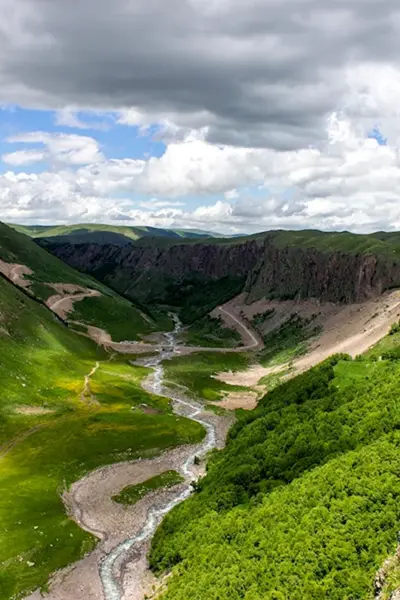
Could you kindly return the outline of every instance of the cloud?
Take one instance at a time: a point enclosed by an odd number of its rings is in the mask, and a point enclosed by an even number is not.
[[[55,123],[57,126],[68,127],[76,129],[89,130],[87,129],[107,131],[111,125],[104,120],[90,121],[85,121],[79,116],[80,110],[70,107],[66,107],[55,112]],[[99,117],[100,115],[94,111],[88,111],[94,116]]]
[[[2,161],[8,165],[15,166],[19,166],[42,162],[45,159],[46,155],[44,152],[36,150],[20,150],[12,153],[4,154],[2,157]]]
[[[358,126],[339,114],[334,114],[327,122],[326,143],[319,148],[307,148],[296,151],[279,152],[269,149],[254,149],[217,145],[198,139],[172,143],[162,157],[145,160],[128,159],[103,161],[74,169],[68,168],[36,174],[16,174],[9,172],[0,177],[0,213],[2,219],[37,222],[86,221],[132,223],[165,227],[195,227],[216,231],[249,232],[281,227],[296,228],[351,229],[362,232],[384,229],[400,228],[400,210],[398,190],[400,186],[400,163],[396,147],[379,144],[376,139],[359,136]],[[187,205],[188,194],[199,198],[198,206],[189,209]]]
[[[252,231],[274,227],[317,227],[363,231],[400,227],[399,167],[400,127],[400,60],[398,54],[400,23],[398,4],[393,0],[337,0],[247,0],[148,0],[144,2],[81,0],[78,20],[72,3],[55,0],[1,0],[8,17],[0,23],[0,105],[15,104],[56,110],[58,126],[86,130],[93,114],[101,121],[107,113],[122,126],[136,126],[141,134],[164,140],[165,154],[142,159],[105,157],[95,137],[37,132],[12,137],[9,143],[18,144],[2,157],[6,165],[18,167],[43,161],[48,173],[0,176],[0,216],[14,214],[23,219],[43,218],[64,220],[135,220],[148,225],[204,227],[208,229]],[[119,138],[114,137],[112,147],[119,147]],[[121,126],[115,136],[127,133]]]
[[[145,126],[150,123],[159,123],[166,136],[179,136],[190,130],[207,128],[207,140],[217,143],[290,150],[318,144],[324,134],[326,116],[341,108],[354,81],[363,90],[374,82],[368,71],[374,75],[383,70],[377,81],[387,80],[390,70],[399,67],[398,46],[400,23],[396,0],[354,0],[331,2],[327,0],[249,0],[245,3],[238,0],[182,0],[137,2],[98,0],[81,0],[78,20],[73,4],[59,0],[2,0],[2,7],[8,16],[1,27],[0,46],[0,103],[18,103],[25,106],[60,109],[70,106],[101,110],[120,110],[121,121]]]
[[[8,138],[7,142],[13,144],[33,144],[45,147],[43,150],[23,150],[3,155],[2,160],[7,164],[20,165],[35,162],[46,159],[58,165],[82,165],[104,160],[102,153],[100,151],[98,142],[93,138],[85,136],[64,134],[53,134],[42,132],[30,132],[13,136]]]

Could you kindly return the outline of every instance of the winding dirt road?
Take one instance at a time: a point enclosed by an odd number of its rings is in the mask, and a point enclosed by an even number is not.
[[[47,299],[46,304],[59,318],[65,320],[74,307],[74,303],[90,297],[97,297],[102,294],[97,290],[69,284],[46,284],[54,288],[58,291],[58,294],[54,295]]]

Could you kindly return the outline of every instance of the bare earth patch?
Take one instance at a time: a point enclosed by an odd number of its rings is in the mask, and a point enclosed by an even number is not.
[[[30,415],[38,415],[49,414],[54,413],[54,410],[42,407],[32,406],[22,406],[15,409],[15,412],[19,414]]]
[[[24,265],[8,263],[0,259],[0,272],[16,285],[23,288],[29,288],[32,282],[30,280],[26,280],[24,276],[26,275],[30,275],[34,272],[30,268]]]
[[[209,403],[228,410],[235,410],[241,408],[247,410],[251,410],[256,407],[259,396],[256,392],[250,391],[239,391],[237,392],[231,392],[227,393],[225,397],[220,401],[214,401]]]
[[[290,314],[296,313],[304,317],[309,317],[320,312],[314,323],[322,326],[323,331],[311,344],[309,352],[292,363],[294,375],[304,371],[324,360],[335,353],[346,353],[354,357],[366,351],[388,333],[391,325],[400,320],[400,290],[383,294],[379,298],[362,303],[343,306],[330,303],[320,304],[315,301],[289,301],[283,302],[263,300],[248,306],[243,304],[244,300],[243,294],[227,304],[238,314],[244,313],[247,318],[274,308],[277,314],[270,320],[277,319],[275,326],[287,319]],[[286,370],[289,365],[284,364],[271,367],[263,367],[259,365],[254,365],[244,372],[231,372],[221,373],[216,376],[219,380],[232,385],[255,386],[262,377]],[[273,325],[268,320],[268,328]]]

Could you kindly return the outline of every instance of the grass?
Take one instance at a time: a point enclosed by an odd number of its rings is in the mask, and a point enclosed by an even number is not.
[[[263,377],[259,380],[258,385],[262,385],[266,387],[266,391],[269,392],[273,390],[273,389],[281,384],[284,377],[290,373],[290,369],[284,370],[278,373],[272,373]]]
[[[128,241],[133,241],[143,237],[151,236],[158,237],[162,236],[171,237],[176,239],[189,237],[190,238],[202,238],[207,237],[212,234],[200,230],[170,229],[166,229],[151,227],[141,227],[119,226],[104,224],[86,224],[47,226],[26,226],[15,224],[8,224],[14,229],[30,237],[41,238],[47,238],[56,237],[65,238],[66,243],[70,239],[79,239],[85,242],[85,237],[93,233],[98,234],[103,234],[103,243],[112,243],[117,238],[107,237],[107,234],[112,234]],[[102,241],[99,236],[98,241]]]
[[[386,336],[383,338],[374,346],[363,355],[366,358],[374,360],[379,360],[385,352],[390,352],[399,348],[400,346],[400,333],[394,333],[396,334]]]
[[[108,331],[114,341],[128,341],[141,339],[141,335],[149,334],[157,329],[155,323],[149,317],[145,316],[134,306],[128,301],[120,297],[114,298],[105,295],[98,297],[88,297],[79,302],[75,303],[74,310],[68,317],[72,320],[80,321],[89,325],[93,324]]]
[[[165,374],[165,379],[176,384],[185,386],[191,395],[195,398],[199,398],[208,401],[215,401],[221,399],[224,392],[248,389],[238,386],[232,386],[216,379],[214,376],[219,373],[225,371],[234,371],[245,370],[249,365],[251,360],[250,355],[243,353],[222,353],[200,352],[191,355],[178,357],[172,359],[164,362]]]
[[[383,255],[393,258],[397,260],[400,256],[400,233],[396,232],[387,235],[377,232],[377,233],[365,235],[346,232],[323,232],[316,230],[303,230],[301,231],[284,231],[270,232],[272,235],[272,243],[281,248],[286,247],[313,248],[327,252],[341,252],[355,254],[372,254]]]
[[[203,347],[237,347],[243,345],[240,334],[234,329],[225,326],[221,318],[213,318],[208,315],[197,321],[186,330],[184,334],[185,345]]]
[[[119,494],[112,497],[115,502],[126,505],[130,505],[134,504],[143,498],[144,496],[153,491],[160,488],[169,488],[183,482],[184,478],[177,472],[173,470],[169,470],[157,476],[151,478],[141,483],[125,487]]]
[[[180,444],[201,441],[205,431],[199,424],[173,414],[168,399],[149,394],[142,389],[141,381],[149,372],[145,367],[134,367],[122,358],[113,359],[90,341],[57,322],[49,311],[3,279],[0,279],[0,375],[2,386],[0,407],[0,599],[5,600],[21,598],[38,587],[45,588],[50,574],[78,559],[94,547],[95,540],[67,517],[60,495],[71,483],[97,467],[119,461],[151,456],[163,450]],[[99,405],[86,405],[81,398],[85,375],[90,372],[97,360],[101,365],[91,380],[90,387]],[[52,412],[27,414],[20,410],[28,407],[45,408]],[[145,411],[146,406],[155,410]]]

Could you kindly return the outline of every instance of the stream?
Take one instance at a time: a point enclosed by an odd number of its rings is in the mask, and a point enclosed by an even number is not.
[[[152,357],[143,363],[146,367],[154,368],[154,372],[146,389],[152,393],[170,398],[172,401],[175,414],[191,419],[203,425],[206,431],[206,435],[199,448],[198,444],[195,449],[177,470],[181,473],[185,480],[184,489],[180,486],[179,492],[170,500],[161,507],[153,507],[148,511],[147,518],[140,532],[116,546],[102,561],[100,565],[100,575],[105,600],[122,600],[124,592],[120,583],[121,578],[116,575],[117,565],[124,561],[124,557],[130,555],[146,541],[150,540],[163,517],[177,505],[189,497],[192,491],[191,482],[196,479],[194,468],[195,457],[201,457],[217,446],[217,436],[215,426],[199,416],[204,412],[204,407],[200,404],[193,401],[184,400],[174,395],[164,384],[164,376],[162,362],[176,354],[177,336],[181,330],[181,324],[178,318],[174,315],[174,331],[164,334],[166,341],[157,357]]]

